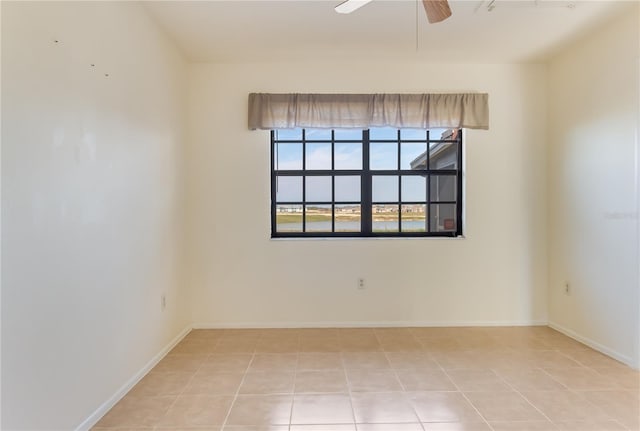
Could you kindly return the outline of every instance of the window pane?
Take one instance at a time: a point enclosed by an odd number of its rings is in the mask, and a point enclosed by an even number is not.
[[[275,145],[277,153],[275,159],[276,163],[275,170],[302,170],[302,143],[279,143]]]
[[[370,170],[394,170],[398,169],[397,150],[397,143],[370,143]]]
[[[422,176],[417,176],[402,176],[401,182],[402,192],[402,202],[426,202],[426,178]]]
[[[398,219],[399,215],[398,210],[398,205],[373,205],[372,210],[372,226],[373,232],[398,232]]]
[[[443,169],[457,169],[458,151],[458,145],[454,143],[431,143],[429,149],[429,157],[430,169],[434,170]]]
[[[398,201],[398,176],[372,176],[372,202],[394,202]]]
[[[305,178],[306,191],[305,200],[307,202],[331,202],[332,198],[331,191],[331,176],[311,176]]]
[[[442,202],[444,201],[451,202],[456,200],[457,190],[457,183],[455,175],[432,175],[430,181],[431,181],[430,194],[430,202]]]
[[[432,140],[454,140],[455,138],[455,133],[456,131],[452,129],[445,129],[439,128],[437,129],[430,129],[429,132],[429,139]]]
[[[404,140],[419,140],[426,141],[426,130],[422,129],[402,129],[401,132],[401,139]]]
[[[302,232],[302,205],[276,205],[276,232]]]
[[[335,176],[335,202],[353,202],[360,201],[361,189],[361,180],[359,176]]]
[[[331,141],[331,129],[306,129],[305,134],[305,140],[316,140]]]
[[[362,143],[336,143],[334,148],[335,148],[334,158],[335,162],[335,169],[352,169],[358,170],[362,169]]]
[[[432,204],[430,207],[430,227],[432,232],[455,232],[457,228],[456,212],[456,208],[455,204],[441,204],[437,205]]]
[[[369,134],[369,138],[371,141],[378,140],[390,140],[397,141],[398,137],[398,129],[386,127],[387,128],[371,128]]]
[[[297,128],[295,129],[284,129],[276,130],[276,137],[275,135],[276,140],[295,140],[302,141],[302,128]]]
[[[400,169],[411,170],[426,169],[426,143],[401,143],[401,165]]]
[[[276,178],[276,202],[302,202],[302,177],[297,176],[295,177],[288,177],[280,176]]]
[[[401,205],[401,228],[402,232],[426,232],[427,230],[426,205]]]
[[[331,170],[331,143],[306,143],[306,170]]]
[[[361,232],[361,205],[335,205],[335,232]]]
[[[331,205],[312,205],[310,206],[306,206],[306,216],[305,220],[306,226],[306,232],[332,232],[332,212]]]
[[[341,140],[353,140],[362,141],[363,135],[362,130],[358,129],[335,129],[334,134],[336,141]]]

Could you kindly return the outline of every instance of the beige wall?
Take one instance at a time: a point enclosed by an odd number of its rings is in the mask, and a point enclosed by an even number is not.
[[[194,289],[194,323],[203,326],[257,326],[423,324],[427,325],[522,324],[546,322],[546,203],[545,199],[546,67],[534,65],[460,65],[386,62],[382,60],[373,63],[339,62],[232,64],[194,64],[190,70],[189,211],[189,283]],[[247,130],[247,96],[252,92],[456,92],[477,91],[490,93],[491,131],[466,131],[465,210],[465,239],[285,240],[270,240],[269,132]],[[356,290],[357,278],[365,278],[366,290]]]
[[[185,107],[185,65],[175,49],[167,42],[137,3],[80,2],[56,3],[2,2],[2,403],[2,429],[68,430],[91,424],[92,415],[187,326],[189,322],[180,281],[182,211],[182,150]],[[167,294],[167,309],[161,311],[161,294]]]
[[[569,47],[549,64],[549,114],[550,134],[548,155],[549,177],[549,222],[548,251],[550,275],[549,280],[549,317],[552,324],[570,334],[628,363],[639,366],[638,341],[640,337],[638,256],[638,145],[639,17],[637,4],[626,13],[586,38]],[[568,296],[564,290],[566,281],[570,289]]]

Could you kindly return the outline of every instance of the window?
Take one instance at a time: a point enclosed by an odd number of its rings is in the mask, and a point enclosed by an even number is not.
[[[366,130],[342,129],[293,129],[271,130],[271,203],[271,221],[272,237],[422,237],[435,236],[454,237],[462,234],[462,134],[460,130],[432,129],[428,130],[410,129],[373,128]]]

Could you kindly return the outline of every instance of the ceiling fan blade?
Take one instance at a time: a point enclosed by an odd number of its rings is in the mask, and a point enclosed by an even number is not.
[[[422,0],[427,16],[429,23],[435,23],[440,22],[446,19],[452,15],[452,13],[447,0]]]
[[[333,9],[338,13],[348,14],[356,10],[373,0],[346,0],[341,3]]]

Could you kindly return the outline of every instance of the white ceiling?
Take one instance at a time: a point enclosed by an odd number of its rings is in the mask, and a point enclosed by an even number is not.
[[[634,1],[592,0],[561,1],[553,0],[496,0],[492,11],[488,11],[489,0],[450,0],[453,17],[438,24],[428,24],[422,5],[415,0],[375,0],[349,15],[336,14],[333,8],[343,0],[302,0],[274,1],[217,0],[213,1],[150,1],[144,3],[150,14],[177,43],[190,61],[228,62],[338,59],[404,61],[409,60],[449,62],[490,63],[543,61],[559,47],[582,35],[598,24],[621,12]]]

